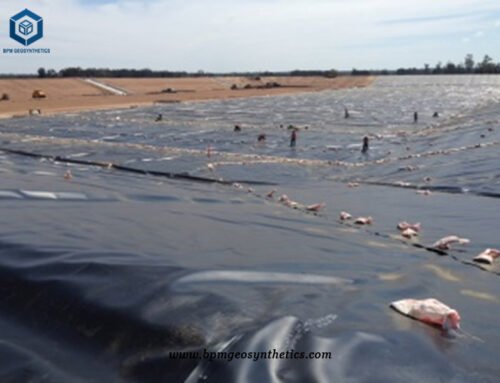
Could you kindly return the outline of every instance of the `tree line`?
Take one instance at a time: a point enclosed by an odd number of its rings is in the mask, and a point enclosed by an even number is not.
[[[489,55],[485,55],[481,60],[476,62],[472,54],[467,54],[465,57],[463,62],[455,63],[449,61],[445,64],[438,62],[433,68],[428,64],[424,64],[424,67],[420,68],[415,67],[409,68],[400,68],[394,71],[386,70],[360,70],[354,69],[351,71],[351,75],[420,75],[443,74],[500,74],[500,63],[495,63],[493,59]]]
[[[145,78],[158,77],[185,77],[204,76],[205,74],[201,71],[194,73],[190,73],[182,71],[155,71],[148,69],[121,69],[99,68],[92,68],[70,67],[59,70],[58,72],[52,69],[47,70],[42,67],[38,69],[38,78],[71,77],[113,77],[117,78],[124,77]]]
[[[495,63],[492,57],[486,55],[480,60],[476,62],[472,54],[467,54],[462,62],[456,63],[449,61],[445,64],[439,62],[434,66],[425,63],[423,67],[400,68],[396,70],[390,70],[386,69],[378,70],[354,69],[350,71],[338,71],[334,69],[324,70],[298,70],[275,72],[277,71],[248,72],[211,73],[200,70],[196,72],[160,70],[156,71],[149,69],[126,69],[92,68],[70,67],[59,70],[39,68],[36,75],[0,75],[0,77],[23,78],[37,77],[42,78],[92,77],[97,78],[107,77],[118,78],[122,77],[135,78],[169,78],[231,76],[243,76],[251,78],[270,76],[276,77],[293,76],[317,76],[333,78],[340,74],[357,76],[378,75],[421,75],[444,74],[500,74],[500,63]]]
[[[259,77],[260,76],[314,76],[336,77],[338,73],[335,69],[325,70],[295,70],[288,72],[273,72],[269,71],[261,72],[252,72],[210,73],[200,70],[196,72],[176,71],[155,71],[148,69],[121,69],[99,68],[91,68],[71,67],[62,69],[58,72],[52,69],[47,69],[40,67],[37,72],[39,78],[72,77],[93,77],[100,78],[104,77],[117,78],[125,77],[130,78],[172,78],[195,77],[233,76]]]

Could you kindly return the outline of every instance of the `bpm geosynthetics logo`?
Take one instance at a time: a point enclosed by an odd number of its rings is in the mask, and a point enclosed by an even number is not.
[[[27,9],[26,9],[11,17],[10,22],[10,37],[23,45],[28,46],[39,40],[43,37],[43,31],[44,23],[42,17]]]
[[[28,9],[25,9],[11,17],[9,21],[9,30],[10,38],[27,47],[43,38],[44,36],[44,21],[42,17]],[[45,54],[50,53],[50,49],[46,48],[3,48],[3,54]]]

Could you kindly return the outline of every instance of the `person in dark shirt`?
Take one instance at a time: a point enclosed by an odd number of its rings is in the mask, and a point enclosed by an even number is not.
[[[369,140],[368,136],[365,136],[363,139],[362,153],[367,153],[369,149]]]
[[[295,147],[296,145],[297,133],[298,132],[294,129],[291,134],[290,145],[290,147]]]

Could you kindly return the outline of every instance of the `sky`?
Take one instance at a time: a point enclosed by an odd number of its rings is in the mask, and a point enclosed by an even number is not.
[[[500,63],[500,0],[419,0],[414,2],[398,0],[104,0],[1,0],[0,5],[0,73],[35,73],[39,66],[58,70],[70,66],[176,70],[217,72],[310,69],[396,69],[400,67],[423,67],[426,63],[433,66],[440,61],[444,64],[449,60],[458,63],[470,52],[479,61],[487,53]],[[24,48],[19,43],[9,38],[9,18],[26,7],[44,18],[44,37],[28,48],[50,48],[51,54],[2,54],[4,48]]]

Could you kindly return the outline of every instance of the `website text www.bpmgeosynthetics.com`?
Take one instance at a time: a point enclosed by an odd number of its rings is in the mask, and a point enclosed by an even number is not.
[[[209,351],[205,349],[202,351],[169,351],[169,359],[186,360],[206,360],[208,361],[223,360],[230,362],[234,360],[249,360],[256,361],[264,359],[265,360],[280,360],[289,359],[293,360],[308,359],[332,359],[332,352],[309,352],[289,350],[287,351],[279,351],[275,349],[271,350],[258,352],[258,351],[243,352],[239,351]]]

